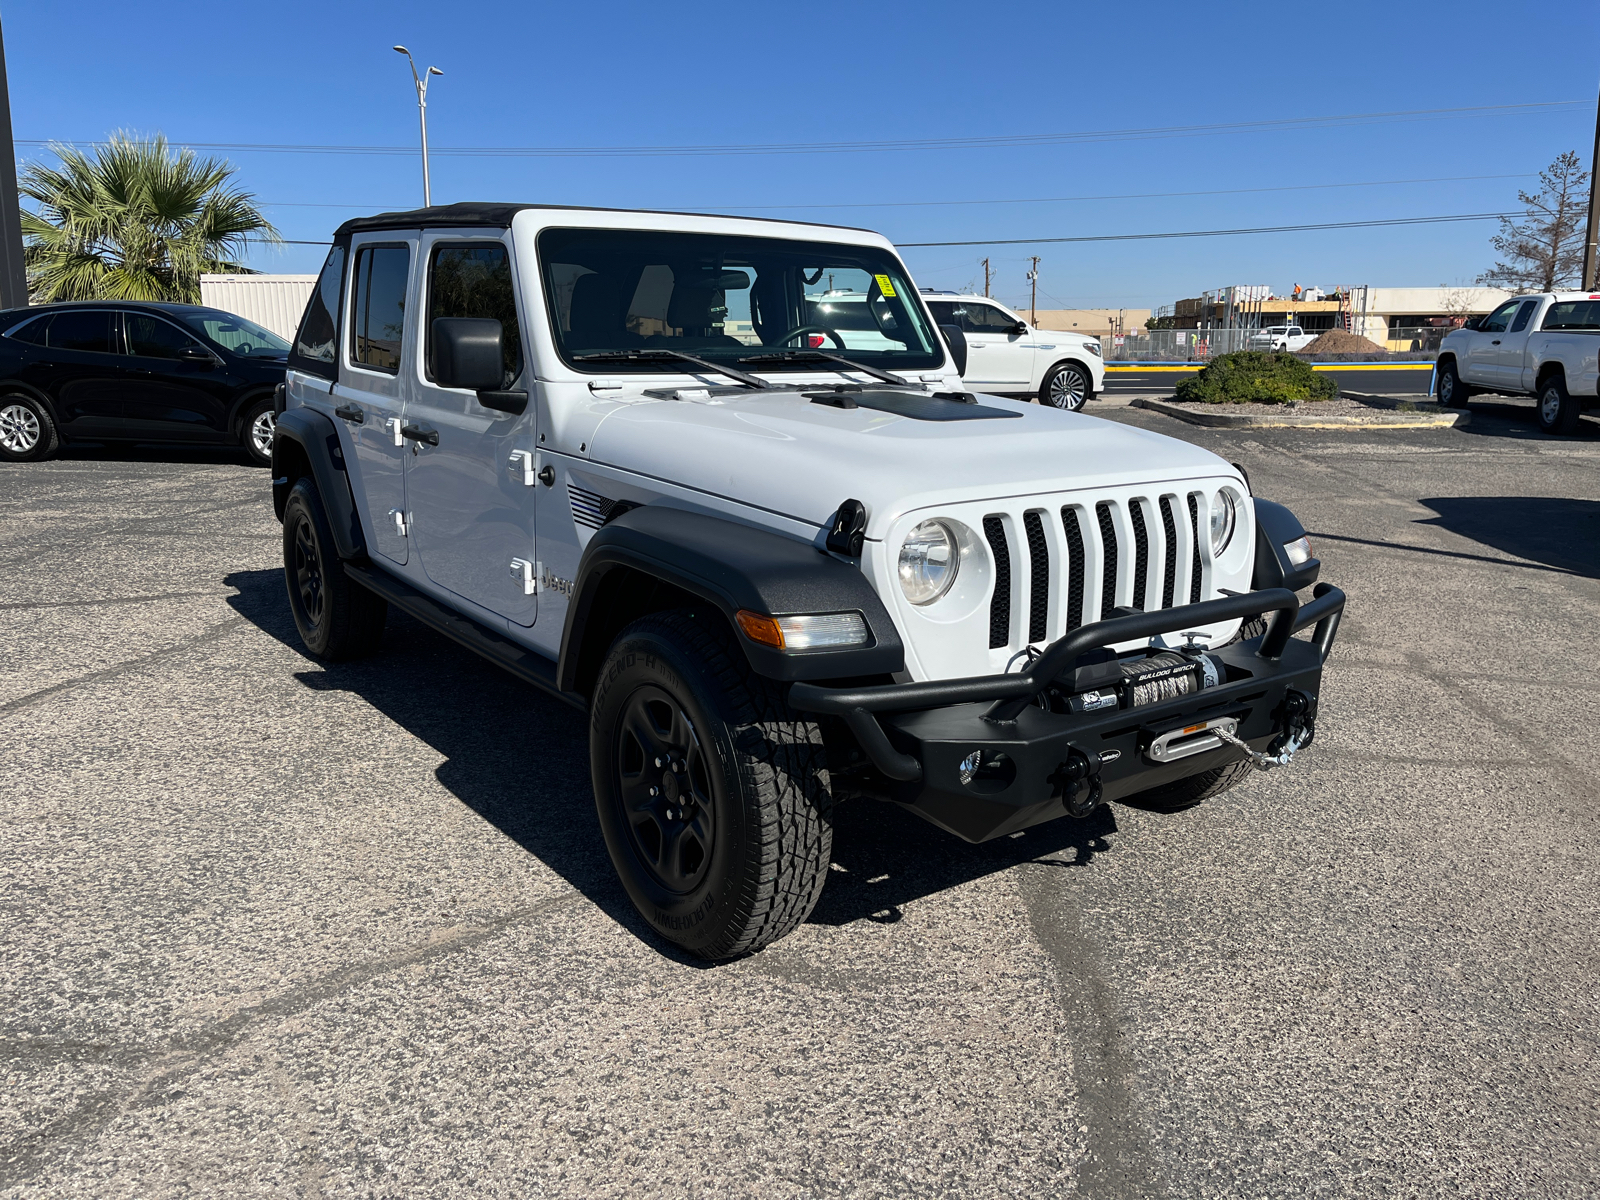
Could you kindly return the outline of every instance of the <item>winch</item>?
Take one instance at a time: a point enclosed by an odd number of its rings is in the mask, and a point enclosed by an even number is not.
[[[1146,707],[1215,687],[1227,678],[1223,662],[1215,655],[1201,650],[1185,648],[1177,651],[1161,651],[1142,658],[1115,658],[1080,666],[1062,676],[1050,693],[1051,707],[1079,714]]]

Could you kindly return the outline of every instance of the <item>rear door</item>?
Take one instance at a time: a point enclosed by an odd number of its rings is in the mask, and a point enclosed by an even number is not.
[[[350,283],[346,289],[342,360],[331,394],[336,417],[349,438],[356,466],[351,476],[361,507],[370,520],[376,553],[401,565],[409,561],[409,533],[405,489],[405,460],[411,445],[400,434],[405,419],[400,370],[409,352],[407,325],[409,274],[417,237],[386,233],[352,241]]]
[[[968,300],[957,306],[956,312],[964,315],[962,324],[969,351],[967,372],[963,381],[975,386],[1001,391],[1024,392],[1031,387],[1034,349],[1031,333],[1017,332],[1018,318],[991,304]]]
[[[537,611],[535,529],[537,406],[530,402],[522,414],[510,414],[481,405],[475,392],[442,387],[433,380],[429,365],[432,321],[440,317],[494,318],[502,323],[503,390],[525,385],[521,333],[516,304],[515,267],[508,240],[442,232],[426,234],[422,244],[425,266],[415,362],[405,370],[407,424],[427,432],[406,458],[406,496],[414,527],[414,542],[429,579],[481,607],[526,627],[534,623]]]
[[[1508,328],[1522,302],[1513,299],[1496,308],[1470,336],[1470,342],[1466,350],[1465,361],[1459,364],[1460,376],[1471,383],[1491,388],[1501,386],[1499,353]]]
[[[108,309],[71,309],[60,310],[49,318],[43,342],[20,377],[51,396],[64,434],[69,437],[123,436],[123,390],[128,381],[119,356],[120,344],[114,313]]]

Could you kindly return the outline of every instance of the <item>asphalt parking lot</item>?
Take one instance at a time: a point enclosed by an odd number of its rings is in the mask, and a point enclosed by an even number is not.
[[[326,667],[301,654],[284,598],[266,475],[223,453],[89,450],[0,472],[5,756],[0,762],[0,1195],[19,1196],[1121,1197],[1589,1197],[1600,1191],[1600,961],[1599,746],[1587,716],[1600,691],[1600,423],[1569,440],[1540,435],[1525,403],[1482,404],[1464,429],[1215,432],[1109,404],[1102,413],[1204,443],[1247,468],[1257,493],[1292,505],[1351,606],[1327,674],[1317,742],[1291,767],[1181,814],[1116,807],[977,848],[865,801],[840,810],[834,874],[814,918],[793,937],[750,959],[712,968],[665,953],[633,916],[605,858],[589,792],[583,720],[399,616],[376,660]]]

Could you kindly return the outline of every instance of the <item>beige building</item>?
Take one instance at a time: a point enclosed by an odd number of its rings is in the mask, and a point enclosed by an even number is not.
[[[1045,330],[1082,333],[1092,336],[1109,336],[1131,332],[1143,332],[1152,311],[1148,309],[1041,310],[1033,322],[1037,328]],[[1027,308],[1017,308],[1018,312],[1025,317],[1029,316]]]

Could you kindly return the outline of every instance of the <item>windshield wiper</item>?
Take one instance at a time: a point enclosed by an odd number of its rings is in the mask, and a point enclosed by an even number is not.
[[[841,355],[822,350],[808,349],[782,351],[740,358],[738,362],[750,364],[769,362],[832,361],[862,372],[883,382],[901,386],[913,386],[905,379],[895,374],[856,362]]]
[[[590,362],[665,361],[680,361],[692,363],[713,372],[722,374],[753,388],[766,389],[773,385],[757,376],[686,353],[665,349],[646,350],[624,350],[592,353],[573,356],[573,361]]]

